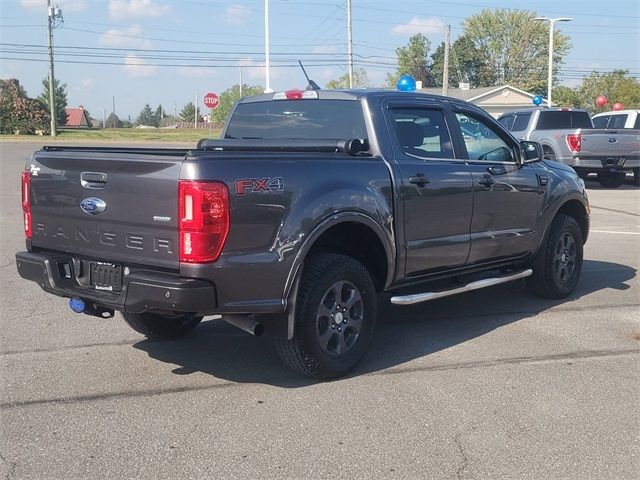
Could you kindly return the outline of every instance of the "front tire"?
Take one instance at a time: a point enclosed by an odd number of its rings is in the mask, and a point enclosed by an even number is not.
[[[526,278],[526,282],[531,291],[535,294],[542,297],[556,299],[564,298],[573,292],[577,285],[582,268],[583,258],[583,237],[579,226],[574,218],[560,213],[553,219],[548,235],[532,265],[533,274]]]
[[[151,313],[122,313],[124,319],[131,328],[149,338],[154,338],[171,339],[180,337],[192,330],[200,323],[203,317],[192,314],[179,314],[172,316],[168,316]]]
[[[634,185],[639,186],[640,186],[640,168],[635,168],[633,169],[634,179]]]
[[[626,172],[617,172],[613,173],[607,172],[601,172],[597,174],[598,181],[602,187],[607,188],[617,188],[621,186],[625,182],[626,178]]]
[[[335,254],[319,254],[311,256],[305,265],[296,305],[294,337],[290,340],[278,340],[276,344],[279,355],[288,367],[298,373],[315,379],[332,379],[346,375],[355,367],[366,353],[372,337],[376,321],[377,312],[375,287],[370,273],[360,262],[348,256]]]

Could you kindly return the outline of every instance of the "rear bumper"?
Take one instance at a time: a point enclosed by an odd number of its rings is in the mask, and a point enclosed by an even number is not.
[[[38,283],[47,292],[61,297],[78,298],[115,310],[137,313],[152,311],[187,312],[206,314],[216,313],[216,291],[214,285],[207,281],[182,277],[169,273],[144,270],[133,271],[123,277],[122,291],[118,292],[101,291],[85,285],[80,285],[72,275],[68,279],[63,266],[72,264],[72,258],[63,255],[34,253],[24,251],[16,253],[16,264],[18,272],[22,278]]]
[[[575,168],[580,168],[592,171],[608,171],[612,172],[631,171],[632,169],[640,167],[640,158],[630,158],[620,157],[604,158],[574,157],[569,164]]]

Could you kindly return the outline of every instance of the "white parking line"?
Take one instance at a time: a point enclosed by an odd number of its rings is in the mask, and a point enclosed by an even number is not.
[[[640,232],[628,232],[620,231],[600,230],[592,230],[594,229],[590,230],[590,233],[603,233],[612,234],[631,235],[640,235]]]

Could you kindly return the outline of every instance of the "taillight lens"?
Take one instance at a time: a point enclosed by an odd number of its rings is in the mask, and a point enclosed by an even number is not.
[[[218,182],[179,181],[179,227],[180,261],[190,263],[204,263],[217,261],[224,246],[229,229],[229,193],[226,185]]]
[[[30,172],[24,171],[22,174],[22,204],[24,223],[24,227],[25,235],[27,239],[32,239],[32,228],[31,205],[30,196],[31,198],[31,177]]]
[[[573,152],[580,152],[581,150],[581,135],[579,134],[568,134],[567,137],[567,142],[569,149]]]

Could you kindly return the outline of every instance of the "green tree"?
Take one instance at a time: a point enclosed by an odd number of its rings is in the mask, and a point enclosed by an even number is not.
[[[153,125],[157,127],[163,126],[163,121],[166,116],[167,116],[166,112],[161,105],[160,106],[159,104],[154,113],[154,121]]]
[[[181,110],[179,115],[182,120],[186,122],[193,122],[196,114],[196,108],[193,102],[188,102]],[[201,111],[198,106],[198,121],[201,121]]]
[[[619,102],[627,109],[636,109],[640,108],[640,82],[630,75],[628,70],[616,70],[606,73],[602,73],[594,72],[584,79],[582,84],[577,90],[577,94],[580,100],[580,106],[586,108],[595,113],[611,110],[614,103]],[[603,107],[598,107],[595,103],[595,99],[602,95],[608,99],[608,103]]]
[[[451,46],[450,50],[449,69],[449,87],[457,87],[461,81],[470,83],[472,87],[483,87],[496,85],[497,81],[495,72],[489,67],[488,56],[481,49],[480,50],[468,36],[462,35],[456,39]],[[445,46],[443,41],[436,49],[432,56],[431,73],[433,86],[438,87],[442,87],[442,79],[444,63],[444,54]]]
[[[395,87],[397,82],[401,75],[405,74],[409,74],[417,81],[422,81],[424,87],[432,86],[431,77],[428,61],[428,56],[431,44],[427,37],[419,33],[411,37],[407,45],[396,49],[396,53],[398,61],[398,66],[395,73],[387,75],[387,81],[390,86]]]
[[[219,126],[224,124],[235,103],[240,99],[239,85],[234,85],[220,94],[219,99],[220,100],[219,105],[216,109],[211,112],[211,116],[213,124]],[[242,96],[244,97],[264,93],[264,88],[260,86],[253,86],[243,85],[242,90]]]
[[[67,106],[67,102],[66,83],[60,83],[59,79],[54,79],[54,86],[55,108],[57,125],[62,126],[67,124],[67,115],[65,110]],[[46,109],[50,112],[50,104],[49,81],[48,77],[42,80],[43,90],[38,99],[42,103],[45,105]]]
[[[547,81],[548,41],[549,23],[534,21],[537,16],[535,12],[529,11],[502,9],[486,10],[467,18],[463,23],[464,35],[469,37],[476,47],[486,55],[489,68],[496,73],[497,84],[509,84],[527,91],[542,94],[546,93]],[[571,46],[569,37],[557,30],[554,33],[554,45],[553,82],[557,84],[557,72]]]
[[[368,87],[370,83],[367,72],[362,68],[355,68],[353,74],[353,88],[363,88]],[[348,71],[338,79],[330,80],[326,85],[326,89],[340,89],[349,88],[349,82]]]
[[[17,79],[10,79],[8,80],[0,80],[0,133],[13,134],[18,132],[24,134],[32,134],[39,130],[47,133],[50,120],[45,106],[37,99],[29,98]]]
[[[562,107],[568,107],[581,108],[582,104],[579,93],[578,93],[577,89],[568,87],[563,85],[560,85],[553,88],[552,102],[556,105]]]
[[[139,125],[155,126],[155,112],[151,108],[149,104],[145,104],[145,105],[137,118],[136,123]]]

